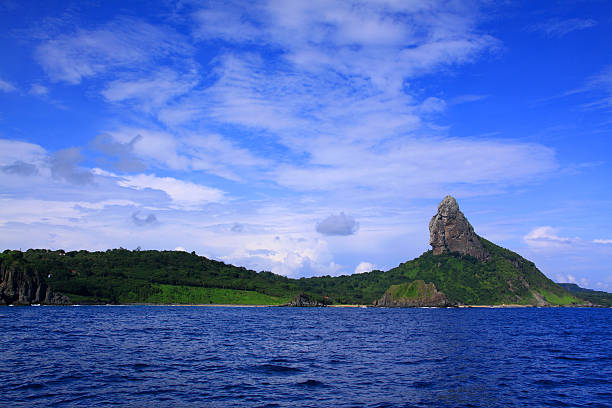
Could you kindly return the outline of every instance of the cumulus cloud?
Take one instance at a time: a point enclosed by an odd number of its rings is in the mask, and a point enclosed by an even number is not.
[[[80,185],[93,183],[93,176],[91,172],[78,166],[78,165],[83,159],[79,149],[77,148],[67,148],[56,152],[51,159],[51,173],[55,178],[64,180],[71,183]]]
[[[35,175],[39,173],[38,169],[35,165],[18,160],[10,165],[0,166],[0,170],[1,170],[5,173],[9,174],[25,176],[30,176]]]
[[[228,241],[233,247],[229,254],[222,257],[223,260],[247,267],[256,270],[265,270],[291,277],[304,277],[320,275],[337,275],[342,268],[334,262],[328,246],[324,240],[312,238],[301,235],[288,235],[281,237],[270,235],[260,235],[258,236],[244,236],[242,243],[237,246],[235,236]]]
[[[316,225],[316,231],[324,235],[337,236],[345,236],[355,234],[360,226],[354,217],[345,214],[342,212],[339,214],[329,216]]]
[[[556,274],[555,277],[556,282],[563,283],[573,283],[578,285],[584,288],[588,288],[590,284],[589,280],[586,278],[576,278],[574,275],[570,274]]]
[[[132,214],[132,220],[136,226],[142,226],[153,225],[157,223],[157,217],[153,214],[149,214],[143,217],[139,217],[139,212],[137,211]]]
[[[0,139],[0,165],[9,165],[19,161],[30,163],[40,163],[45,161],[48,156],[47,151],[39,145],[30,143],[13,140],[4,139]]]
[[[223,191],[217,189],[194,183],[185,181],[170,177],[160,177],[150,174],[136,174],[138,175],[124,176],[119,178],[117,184],[123,187],[133,188],[137,190],[148,189],[160,190],[167,194],[175,206],[182,208],[197,208],[210,203],[217,203],[223,201],[225,194]]]
[[[363,273],[365,272],[369,272],[375,269],[376,267],[375,265],[369,262],[360,262],[356,267],[354,271],[355,274]]]

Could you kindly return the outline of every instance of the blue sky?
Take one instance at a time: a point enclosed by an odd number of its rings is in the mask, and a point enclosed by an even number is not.
[[[522,2],[457,1],[274,1],[46,2],[0,1],[0,248],[51,248],[101,250],[109,248],[183,249],[242,266],[291,276],[336,275],[393,267],[428,250],[428,223],[442,197],[452,193],[479,234],[534,261],[546,275],[557,281],[573,281],[587,287],[612,290],[612,206],[610,153],[612,149],[612,7],[607,1]]]

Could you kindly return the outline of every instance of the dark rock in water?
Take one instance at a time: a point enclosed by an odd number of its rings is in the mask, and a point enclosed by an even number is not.
[[[323,303],[309,297],[308,295],[304,294],[299,294],[286,306],[299,307],[324,307],[327,306]]]
[[[485,261],[490,258],[490,254],[484,247],[475,233],[473,228],[459,208],[455,199],[447,195],[439,205],[437,214],[433,216],[429,224],[430,236],[430,243],[433,249],[433,255],[439,255],[446,252],[457,252],[466,255],[470,255],[481,261]]]
[[[455,306],[448,299],[444,293],[437,290],[433,283],[426,283],[422,280],[417,280],[412,282],[391,286],[379,300],[374,302],[374,305],[380,307],[444,307]]]
[[[23,265],[18,262],[8,263],[2,263],[0,260],[0,300],[6,304],[26,305],[33,304],[64,305],[71,304],[70,299],[66,296],[51,289],[39,272]]]

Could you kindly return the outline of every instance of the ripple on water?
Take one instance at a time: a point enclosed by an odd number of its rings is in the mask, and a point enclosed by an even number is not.
[[[292,374],[297,374],[305,370],[300,368],[287,365],[275,364],[266,363],[264,364],[253,365],[249,367],[251,371],[263,374],[282,375],[287,374],[291,375]]]
[[[323,387],[327,386],[322,382],[317,380],[312,379],[308,379],[308,380],[298,382],[297,384],[298,386],[313,387]]]
[[[293,407],[297,406],[370,407],[472,407],[485,408],[535,406],[610,406],[612,374],[612,309],[469,309],[449,310],[427,309],[338,309],[314,310],[270,308],[85,307],[76,308],[4,308],[1,312],[0,392],[4,401],[18,401],[24,406],[237,406]]]

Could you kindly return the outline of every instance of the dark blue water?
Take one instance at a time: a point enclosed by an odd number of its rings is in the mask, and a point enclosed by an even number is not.
[[[197,406],[342,407],[347,406],[397,407],[515,407],[533,406],[612,407],[612,309],[332,309],[179,307],[1,307],[0,312],[0,406]]]

